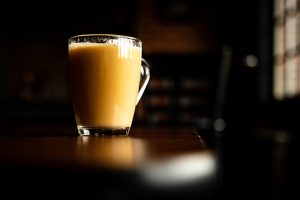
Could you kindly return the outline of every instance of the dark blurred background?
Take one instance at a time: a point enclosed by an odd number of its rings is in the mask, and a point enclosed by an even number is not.
[[[67,52],[68,38],[74,35],[89,33],[111,33],[129,35],[140,38],[143,42],[143,57],[151,64],[151,79],[142,99],[137,106],[133,127],[165,126],[180,127],[196,127],[200,133],[212,146],[221,150],[224,175],[224,192],[230,196],[237,196],[241,193],[253,197],[261,196],[275,198],[287,197],[296,193],[296,183],[299,177],[296,151],[299,149],[299,120],[300,66],[299,54],[300,10],[298,0],[249,0],[245,1],[231,0],[147,0],[101,1],[94,2],[83,2],[57,6],[49,0],[33,6],[28,3],[16,6],[13,2],[1,7],[0,18],[0,118],[1,134],[8,135],[27,133],[36,134],[43,132],[55,133],[76,132],[75,121],[68,89],[67,68]]]

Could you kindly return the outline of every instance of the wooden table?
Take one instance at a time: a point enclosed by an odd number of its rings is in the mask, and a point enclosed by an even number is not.
[[[218,170],[215,153],[200,137],[196,130],[188,128],[133,128],[128,137],[97,137],[77,136],[76,132],[68,134],[51,134],[48,128],[46,136],[41,130],[41,135],[19,134],[0,136],[0,170],[1,182],[6,184],[0,191],[4,192],[14,188],[23,189],[29,195],[37,194],[33,191],[42,191],[47,194],[63,193],[69,197],[75,197],[91,195],[95,195],[102,199],[188,199],[196,199],[210,197],[217,192],[218,182]]]

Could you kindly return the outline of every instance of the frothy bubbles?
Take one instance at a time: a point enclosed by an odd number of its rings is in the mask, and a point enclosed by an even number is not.
[[[106,38],[105,42],[103,39],[101,41],[97,40],[85,40],[79,41],[69,44],[69,48],[75,48],[87,46],[109,45],[119,46],[118,47],[118,52],[119,58],[125,58],[123,59],[129,58],[133,56],[133,48],[141,48],[137,46],[135,46],[135,41],[131,40],[129,40],[126,38]]]
[[[118,50],[119,58],[125,58],[123,59],[129,58],[133,56],[133,48],[140,48],[141,50],[142,45],[141,41],[139,39],[127,36],[110,34],[86,34],[88,35],[83,35],[75,36],[69,39],[69,48],[74,48],[87,46],[108,45],[113,45],[118,46]]]

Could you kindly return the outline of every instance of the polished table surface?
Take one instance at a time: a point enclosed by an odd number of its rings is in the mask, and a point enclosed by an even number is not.
[[[217,169],[215,152],[207,146],[195,129],[189,128],[133,128],[128,136],[111,137],[105,136],[92,137],[84,136],[79,136],[75,133],[51,134],[51,130],[45,130],[43,135],[43,129],[34,132],[36,134],[6,134],[0,137],[0,163],[2,180],[6,180],[15,187],[19,184],[32,186],[33,181],[33,187],[38,187],[42,184],[48,184],[54,181],[56,186],[60,185],[81,188],[97,188],[102,195],[102,199],[129,199],[152,198],[157,199],[172,196],[172,199],[181,199],[184,195],[184,199],[206,197],[210,195],[209,191],[215,188],[217,177]]]

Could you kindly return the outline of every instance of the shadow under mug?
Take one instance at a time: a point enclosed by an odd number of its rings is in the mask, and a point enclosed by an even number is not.
[[[142,96],[150,78],[150,72],[148,63],[142,57],[142,43],[139,39],[132,37],[120,35],[106,34],[88,34],[71,37],[68,42],[68,70],[71,96],[79,135],[91,135],[95,136],[102,135],[128,135],[131,127],[136,105]]]

